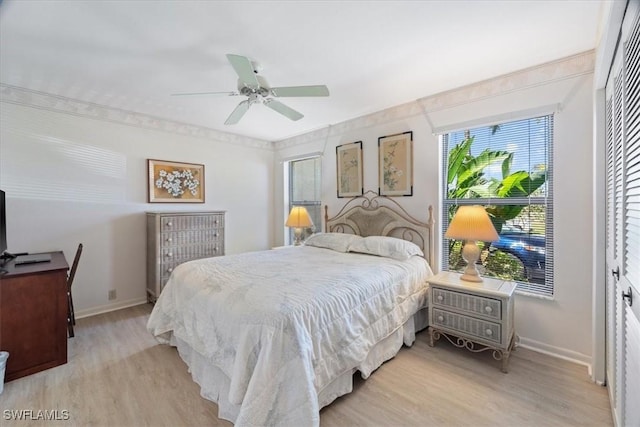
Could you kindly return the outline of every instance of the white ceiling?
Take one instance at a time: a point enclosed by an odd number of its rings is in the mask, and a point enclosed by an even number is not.
[[[21,87],[271,141],[279,140],[437,93],[595,48],[605,0],[400,1],[191,1],[5,0],[0,6],[0,83]],[[262,73],[272,86],[327,85],[331,94],[328,98],[283,98],[279,99],[306,116],[295,123],[262,105],[254,105],[237,125],[224,126],[225,119],[244,97],[205,96],[177,97],[169,95],[176,92],[235,91],[237,77],[224,55],[230,53],[248,56],[262,65]]]

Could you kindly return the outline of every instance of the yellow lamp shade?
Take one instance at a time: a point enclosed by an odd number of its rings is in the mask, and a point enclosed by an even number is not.
[[[471,206],[460,206],[456,212],[445,234],[445,237],[459,240],[491,242],[499,240],[499,237],[484,207],[477,205]]]
[[[301,228],[305,228],[312,227],[313,223],[310,217],[306,208],[299,206],[294,206],[291,211],[287,220],[285,224],[288,227]]]

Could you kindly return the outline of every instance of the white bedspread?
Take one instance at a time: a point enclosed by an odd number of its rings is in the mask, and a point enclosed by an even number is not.
[[[236,407],[235,425],[319,425],[318,393],[340,375],[359,367],[372,347],[404,324],[425,302],[426,286],[425,279],[432,274],[427,262],[419,257],[401,261],[369,255],[336,252],[328,249],[301,246],[191,261],[177,267],[156,303],[148,323],[148,329],[161,343],[170,343],[173,333],[229,377],[228,396],[221,397],[219,405],[227,401]],[[228,413],[229,409],[220,407],[220,413]]]

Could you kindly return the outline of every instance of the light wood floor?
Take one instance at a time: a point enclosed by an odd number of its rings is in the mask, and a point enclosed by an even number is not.
[[[396,357],[382,366],[366,382],[356,375],[354,392],[337,400],[321,412],[321,426],[612,426],[612,421],[606,389],[591,383],[584,367],[521,348],[512,355],[509,374],[503,374],[489,353],[473,354],[441,341],[434,349],[428,346],[428,333],[422,331],[412,348],[403,348]],[[145,328],[151,306],[143,305],[77,321],[76,337],[69,340],[69,362],[65,365],[7,383],[0,398],[0,426],[52,425],[103,426],[193,426],[232,425],[217,418],[217,405],[200,397],[198,385],[193,382],[187,369],[174,348],[158,344]],[[6,419],[7,410],[57,410],[68,410],[70,421],[14,421]]]

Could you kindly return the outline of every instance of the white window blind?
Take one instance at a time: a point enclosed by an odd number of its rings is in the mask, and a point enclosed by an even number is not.
[[[473,204],[485,206],[500,237],[500,241],[479,243],[483,248],[478,267],[482,275],[518,281],[518,291],[546,296],[553,296],[553,169],[552,165],[553,129],[553,114],[450,133],[441,136],[444,144],[443,157],[443,223],[442,227],[443,243],[442,270],[462,271],[465,263],[460,254],[462,242],[445,239],[444,234],[458,206]]]
[[[303,231],[303,239],[314,232],[322,230],[321,194],[321,159],[319,156],[289,162],[289,200],[288,213],[293,206],[302,206],[306,208],[313,222],[314,226]],[[294,236],[290,236],[291,244]]]

